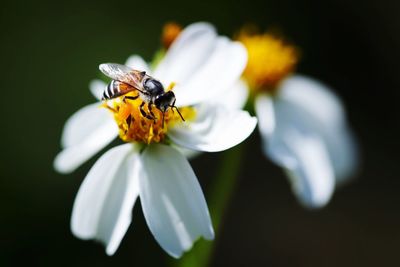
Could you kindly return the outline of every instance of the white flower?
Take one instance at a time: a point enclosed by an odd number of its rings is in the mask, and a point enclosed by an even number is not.
[[[178,107],[190,106],[196,110],[196,114],[190,122],[184,124],[179,120],[168,129],[167,136],[171,143],[152,143],[147,145],[130,143],[114,147],[101,156],[89,172],[80,188],[74,204],[71,222],[72,232],[78,237],[85,239],[95,239],[105,243],[107,254],[112,255],[118,247],[131,221],[131,211],[137,198],[140,197],[144,215],[150,230],[161,247],[173,257],[180,257],[184,251],[190,249],[194,241],[201,236],[207,239],[213,239],[214,234],[205,199],[196,177],[187,160],[179,150],[180,147],[198,151],[221,151],[237,145],[249,136],[256,126],[256,119],[244,111],[231,107],[227,108],[214,101],[215,97],[234,86],[246,65],[247,55],[243,46],[224,37],[217,36],[213,27],[205,23],[197,23],[189,26],[182,32],[154,71],[150,71],[146,63],[138,55],[128,59],[127,65],[133,68],[146,71],[166,85],[172,82],[176,82],[174,89]],[[62,142],[63,149],[55,159],[55,168],[61,172],[71,172],[111,142],[120,133],[111,112],[101,107],[97,103],[85,107],[73,115],[67,122],[63,131]],[[96,80],[91,85],[92,92],[99,98],[106,85]]]
[[[357,149],[352,135],[347,124],[343,107],[339,99],[324,85],[310,78],[298,75],[290,75],[297,62],[298,53],[296,48],[285,43],[280,39],[268,33],[252,35],[242,31],[238,39],[244,44],[248,51],[249,60],[244,74],[244,78],[255,96],[255,109],[259,124],[259,128],[263,142],[263,150],[267,157],[286,170],[294,192],[300,202],[305,206],[311,208],[317,208],[326,205],[331,198],[336,186],[352,175],[357,165]]]
[[[355,169],[357,157],[354,139],[346,123],[344,111],[339,99],[324,85],[312,79],[299,75],[295,75],[284,80],[280,85],[275,96],[271,97],[265,94],[261,94],[255,99],[256,112],[259,122],[259,128],[264,145],[263,149],[267,156],[277,164],[287,169],[294,193],[305,207],[315,208],[325,206],[332,196],[336,185],[352,175]]]

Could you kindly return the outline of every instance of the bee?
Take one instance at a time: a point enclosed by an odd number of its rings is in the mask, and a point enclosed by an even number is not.
[[[175,105],[176,99],[175,94],[171,91],[166,92],[161,82],[152,77],[145,72],[132,69],[126,66],[114,63],[106,63],[99,66],[100,71],[112,79],[103,93],[102,100],[108,100],[122,96],[126,99],[134,100],[138,98],[142,100],[139,110],[144,117],[155,121],[156,118],[152,110],[153,106],[162,112],[162,127],[164,127],[164,114],[169,108],[174,109],[177,111],[183,121],[185,121],[179,110]],[[132,91],[138,91],[138,96],[125,96],[124,95]],[[143,109],[147,103],[148,113]]]

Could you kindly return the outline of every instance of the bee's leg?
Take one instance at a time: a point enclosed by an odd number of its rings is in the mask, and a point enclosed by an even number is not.
[[[126,99],[132,100],[136,100],[139,96],[139,95],[135,96],[125,96]]]
[[[152,118],[155,124],[156,121],[156,118],[152,110],[153,104],[152,103],[148,103],[148,108],[150,115],[154,118]]]
[[[136,96],[124,96],[122,100],[125,104],[126,103],[126,99],[131,100],[135,100],[140,96],[138,95]]]
[[[144,112],[143,108],[145,104],[145,102],[143,101],[140,106],[139,109],[142,115],[142,116],[147,117],[147,115],[145,111]]]
[[[143,101],[140,106],[139,109],[142,115],[143,116],[148,119],[149,119],[153,120],[154,118],[150,115],[145,112],[143,108],[145,104],[145,101]]]
[[[111,111],[111,112],[115,113],[119,112],[117,110],[105,104],[104,107]]]
[[[174,109],[173,109],[175,106],[176,98],[171,105],[169,106],[171,109],[173,113],[174,111]]]

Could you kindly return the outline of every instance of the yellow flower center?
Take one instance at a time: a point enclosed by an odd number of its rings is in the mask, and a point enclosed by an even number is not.
[[[164,48],[167,49],[168,49],[173,42],[178,36],[181,32],[182,31],[182,27],[178,24],[173,22],[171,22],[164,25],[162,35],[162,43]]]
[[[249,34],[245,32],[241,32],[237,38],[246,48],[248,52],[248,62],[243,75],[251,88],[255,90],[262,90],[273,91],[281,80],[293,71],[298,60],[298,50],[293,46],[287,44],[281,39],[271,34],[266,33],[262,34]]]
[[[137,92],[131,92],[112,101],[111,106],[105,102],[103,106],[109,109],[113,114],[116,122],[119,128],[119,135],[122,140],[126,142],[138,142],[148,144],[155,142],[162,142],[165,138],[168,129],[177,123],[182,123],[182,120],[177,111],[170,108],[164,113],[164,126],[163,123],[163,113],[153,105],[151,110],[154,115],[154,119],[145,118],[140,110],[143,101],[140,97],[134,100],[126,98],[128,96],[133,97],[137,97]],[[190,107],[178,108],[185,121],[193,120],[195,116],[195,110]],[[146,103],[142,108],[145,113],[151,115],[148,104]]]

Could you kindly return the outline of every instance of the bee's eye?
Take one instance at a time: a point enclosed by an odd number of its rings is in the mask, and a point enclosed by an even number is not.
[[[173,92],[171,91],[159,96],[155,101],[155,105],[163,111],[167,110],[167,109],[175,103],[175,96]]]

